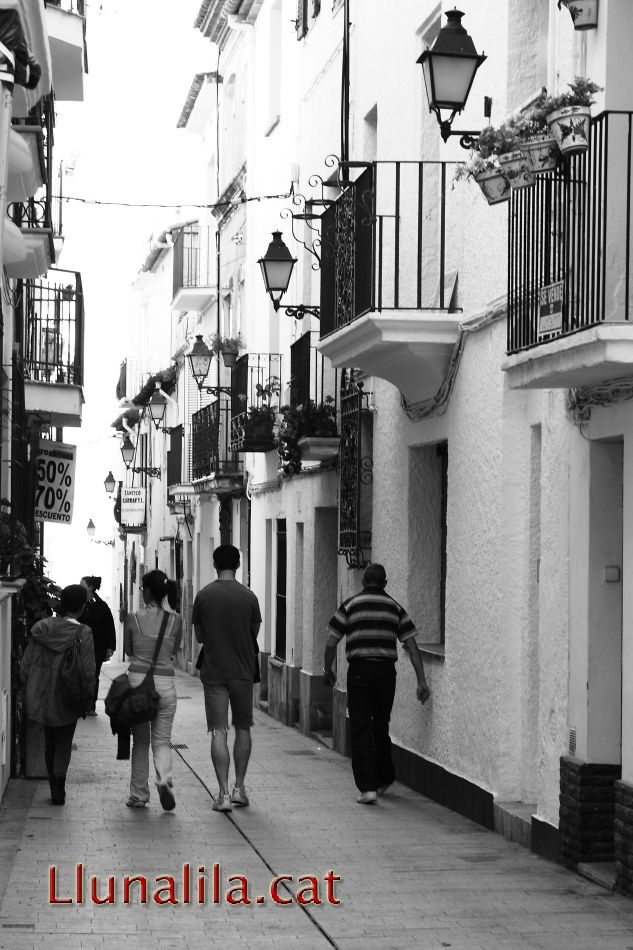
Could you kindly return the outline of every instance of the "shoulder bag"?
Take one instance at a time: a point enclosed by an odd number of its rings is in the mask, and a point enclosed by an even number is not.
[[[155,687],[153,671],[158,657],[168,622],[168,613],[165,611],[150,667],[142,682],[136,687],[131,686],[127,672],[118,676],[113,680],[105,701],[105,711],[112,721],[119,725],[129,727],[153,720],[157,713],[160,696]]]

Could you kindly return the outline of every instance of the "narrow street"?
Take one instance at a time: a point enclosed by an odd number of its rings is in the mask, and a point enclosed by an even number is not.
[[[253,752],[247,782],[252,807],[223,814],[212,812],[212,795],[217,789],[210,762],[200,680],[177,672],[179,704],[174,727],[176,811],[163,812],[154,793],[148,809],[126,809],[130,762],[115,760],[116,744],[100,700],[98,717],[79,722],[70,770],[66,808],[52,807],[45,781],[11,780],[0,816],[0,947],[13,950],[47,947],[70,949],[112,947],[118,937],[127,950],[162,946],[197,948],[220,946],[237,950],[299,947],[303,950],[425,948],[596,950],[630,950],[633,946],[633,901],[600,888],[397,784],[374,808],[357,805],[349,760],[256,710]],[[130,904],[123,901],[123,875],[148,877],[148,903],[139,902],[140,885],[132,885]],[[98,877],[97,897],[108,895],[108,875],[116,875],[115,904],[94,905],[89,878]],[[77,904],[76,864],[84,864],[84,902]],[[176,904],[155,902],[154,894],[167,901],[170,888],[158,875],[172,875]],[[57,867],[56,904],[49,903],[49,867]],[[101,696],[120,667],[112,663],[103,670]],[[183,903],[183,868],[190,864],[190,903]],[[293,877],[277,887],[278,904],[271,897],[271,881],[281,874]],[[207,888],[199,904],[199,881]],[[299,892],[307,902],[302,907],[294,898]],[[232,887],[235,905],[224,898]]]

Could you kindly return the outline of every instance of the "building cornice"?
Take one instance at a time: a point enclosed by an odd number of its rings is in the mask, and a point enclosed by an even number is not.
[[[203,72],[195,74],[177,123],[177,128],[183,128],[187,126],[189,119],[194,108],[200,92],[205,83],[222,83],[222,77],[215,71],[211,72]]]

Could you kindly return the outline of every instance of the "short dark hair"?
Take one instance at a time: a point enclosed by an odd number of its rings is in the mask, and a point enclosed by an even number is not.
[[[368,565],[365,569],[363,577],[363,583],[365,587],[374,586],[384,587],[386,584],[386,573],[383,565],[377,563],[373,563]]]
[[[236,547],[230,544],[222,544],[213,551],[213,561],[217,571],[228,570],[236,571],[240,564],[240,552]]]
[[[62,590],[60,597],[60,612],[63,616],[68,613],[75,613],[81,610],[85,606],[87,599],[87,592],[85,588],[79,584],[74,584],[66,587]]]
[[[101,586],[102,578],[98,576],[90,576],[89,575],[82,577],[82,581],[86,582],[95,592],[99,590]]]

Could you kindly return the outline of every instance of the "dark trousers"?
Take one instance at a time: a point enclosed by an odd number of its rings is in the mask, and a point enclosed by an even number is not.
[[[76,721],[62,726],[43,726],[45,763],[49,777],[65,778],[67,772],[72,752],[72,742],[76,726]]]
[[[355,782],[361,792],[375,790],[394,781],[395,775],[391,753],[391,742],[389,734],[389,722],[395,694],[396,678],[395,664],[390,661],[368,660],[353,660],[349,663],[347,677],[347,699],[351,734],[352,766]]]
[[[99,678],[102,665],[104,661],[104,658],[99,659],[95,657],[95,685],[94,702],[92,708],[94,711],[96,708],[96,702],[98,697],[99,687]]]

